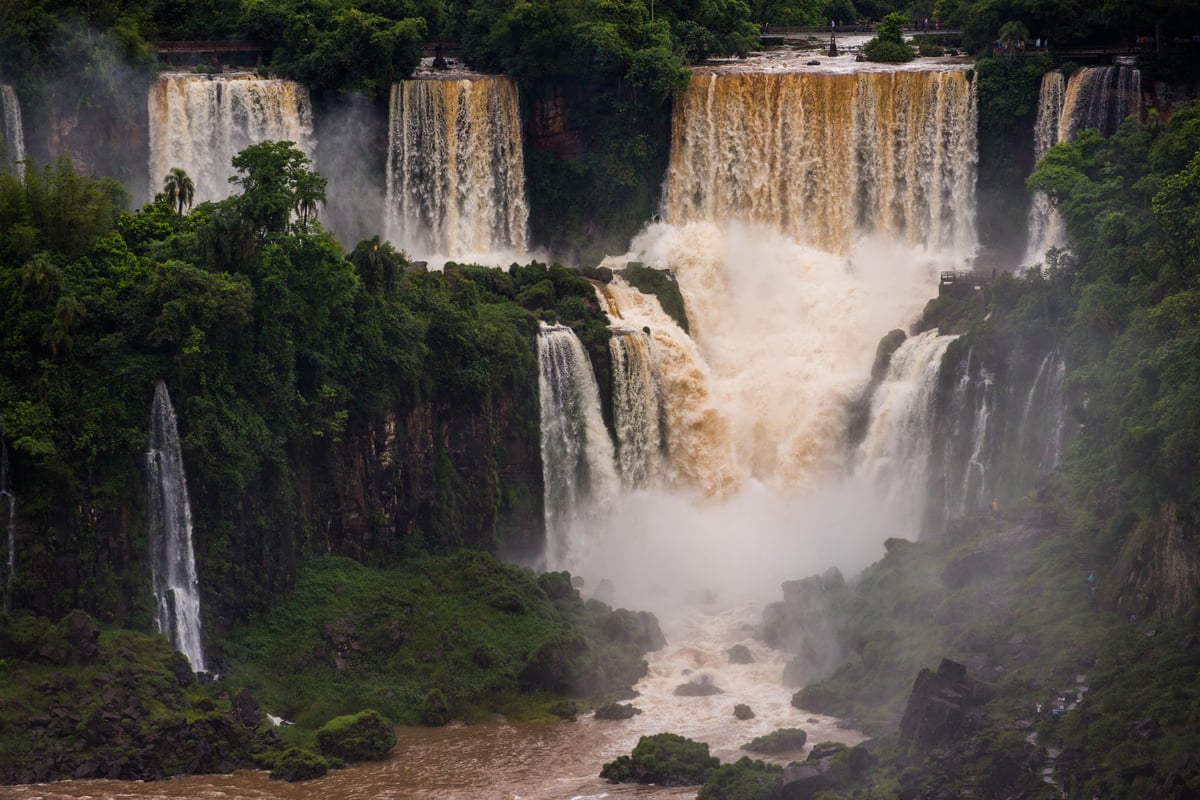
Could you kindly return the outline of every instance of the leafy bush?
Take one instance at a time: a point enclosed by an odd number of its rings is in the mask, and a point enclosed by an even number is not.
[[[901,42],[886,41],[878,38],[874,38],[866,43],[862,48],[862,52],[866,59],[873,62],[894,63],[901,63],[911,61],[915,57],[912,48],[908,45]]]
[[[773,800],[780,795],[780,781],[783,767],[744,757],[733,764],[721,765],[711,773],[697,795],[697,800]]]
[[[368,709],[352,715],[339,716],[331,720],[317,731],[318,747],[323,754],[337,756],[348,762],[383,760],[395,745],[396,739],[392,724],[374,709]]]
[[[707,777],[720,763],[716,758],[710,756],[708,745],[671,733],[663,733],[641,737],[630,756],[621,756],[603,766],[600,776],[612,783],[650,783],[666,786],[679,786],[698,785],[704,783]]]
[[[922,42],[918,48],[918,55],[925,57],[940,57],[944,55],[944,48],[939,45]]]
[[[756,753],[773,754],[798,750],[805,746],[807,739],[807,733],[801,729],[789,728],[783,728],[766,735],[758,737],[744,745],[742,749]]]
[[[269,776],[271,780],[294,782],[319,778],[325,776],[330,765],[325,758],[307,749],[296,747],[291,747],[276,756]]]

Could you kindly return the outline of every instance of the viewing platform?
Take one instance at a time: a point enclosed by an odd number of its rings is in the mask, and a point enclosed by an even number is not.
[[[268,62],[273,52],[273,47],[269,42],[258,40],[199,40],[193,41],[175,40],[156,42],[155,47],[160,61],[170,64],[179,65],[206,63],[218,63],[251,66]]]

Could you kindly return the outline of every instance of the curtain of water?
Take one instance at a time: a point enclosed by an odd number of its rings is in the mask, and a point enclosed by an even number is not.
[[[25,148],[21,110],[19,100],[12,86],[0,83],[0,166],[17,169],[17,174],[22,175],[24,168]]]
[[[159,382],[156,387],[152,410],[149,445],[146,455],[150,550],[156,626],[178,651],[188,658],[194,671],[201,672],[206,670],[202,647],[199,590],[194,554],[192,521],[176,418],[165,383]]]
[[[653,361],[649,334],[640,331],[616,330],[609,341],[613,367],[613,413],[617,440],[618,463],[624,485],[628,488],[643,488],[656,486],[660,482],[662,462],[659,385]]]

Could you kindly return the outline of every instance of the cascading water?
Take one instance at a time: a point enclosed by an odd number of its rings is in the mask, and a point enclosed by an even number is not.
[[[25,154],[23,126],[20,103],[13,87],[6,84],[0,84],[0,168],[15,169],[18,175],[23,174]]]
[[[1048,473],[1057,467],[1062,457],[1065,433],[1065,408],[1064,394],[1066,367],[1065,361],[1059,350],[1048,352],[1042,361],[1027,394],[1022,413],[1020,426],[1022,463],[1036,466],[1039,475]]]
[[[1127,66],[1081,67],[1073,72],[1069,81],[1064,81],[1060,71],[1047,72],[1043,77],[1039,97],[1039,107],[1035,130],[1034,148],[1035,164],[1054,144],[1073,140],[1081,129],[1095,129],[1103,136],[1112,135],[1127,116],[1141,113],[1141,71]],[[1039,262],[1050,247],[1063,248],[1066,243],[1066,232],[1061,218],[1052,207],[1045,195],[1039,192],[1032,197],[1029,215],[1026,263]]]
[[[1034,156],[1035,164],[1057,143],[1064,100],[1066,83],[1060,71],[1056,70],[1044,74],[1039,94],[1039,107],[1034,132]],[[1024,261],[1031,264],[1040,260],[1050,247],[1061,248],[1065,243],[1065,229],[1061,218],[1052,206],[1048,197],[1040,191],[1033,194],[1028,217],[1028,246]]]
[[[407,252],[423,257],[440,256],[457,259],[501,253],[523,254],[527,245],[528,214],[516,82],[502,76],[454,80],[412,80],[394,84],[391,91],[387,172],[387,215],[388,237]]]
[[[150,150],[150,197],[161,191],[164,179],[173,168],[183,168],[195,184],[194,202],[222,200],[231,194],[229,178],[235,174],[231,161],[236,154],[249,145],[269,140],[287,140],[311,158],[314,152],[312,109],[307,89],[299,83],[274,79],[260,79],[252,75],[212,76],[186,74],[163,74],[150,88],[148,101]]]
[[[658,485],[661,478],[662,462],[658,381],[652,358],[650,336],[643,331],[615,330],[609,341],[613,373],[613,414],[617,440],[618,465],[625,488],[644,488]]]
[[[941,336],[936,329],[909,338],[893,353],[886,377],[872,396],[870,418],[866,436],[858,448],[855,471],[874,487],[873,496],[900,519],[915,522],[921,520],[925,504],[935,395],[944,354],[955,336]],[[915,527],[908,535],[916,533]]]
[[[165,383],[160,381],[156,387],[152,409],[149,445],[146,453],[150,551],[156,627],[178,651],[187,657],[194,672],[206,672],[202,646],[198,579],[194,559],[192,521],[175,415]]]
[[[591,363],[582,344],[569,326],[543,326],[538,335],[539,384],[546,540],[546,560],[548,569],[576,569],[587,554],[594,526],[612,507],[620,485],[615,465],[613,446],[602,417],[598,387]]]
[[[975,246],[974,197],[977,158],[973,85],[962,70],[869,72],[842,74],[801,73],[696,75],[676,102],[665,217],[672,223],[745,219],[765,223],[799,241],[829,252],[846,253],[858,235],[873,233],[936,250],[967,250]]]

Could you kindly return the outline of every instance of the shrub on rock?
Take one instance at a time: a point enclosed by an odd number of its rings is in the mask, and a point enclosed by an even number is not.
[[[662,733],[651,736],[641,737],[630,756],[621,756],[603,766],[600,776],[612,783],[651,783],[663,786],[686,786],[703,784],[709,773],[719,765],[718,759],[709,755],[709,745],[670,733]]]
[[[294,782],[313,779],[325,776],[328,770],[328,763],[325,758],[306,749],[295,747],[291,747],[276,756],[274,764],[269,776],[271,780]]]
[[[380,760],[386,757],[396,743],[394,728],[390,722],[375,710],[369,709],[356,714],[336,717],[317,731],[318,747],[322,754],[336,756],[348,762]]]
[[[744,745],[742,749],[752,752],[772,754],[793,751],[803,748],[807,740],[807,733],[801,729],[789,728],[783,728],[766,735],[759,737]]]
[[[636,715],[642,713],[642,710],[630,704],[612,703],[600,706],[595,711],[593,716],[597,719],[622,720],[631,718]]]

